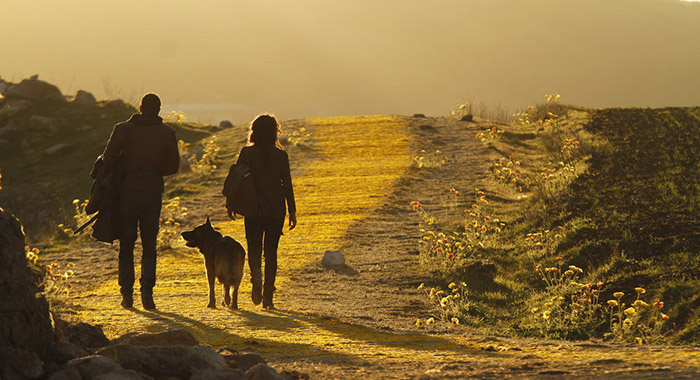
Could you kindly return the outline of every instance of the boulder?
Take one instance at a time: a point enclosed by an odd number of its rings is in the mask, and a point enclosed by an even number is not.
[[[242,370],[228,369],[206,369],[195,372],[188,380],[247,380],[246,374]]]
[[[0,95],[4,96],[6,93],[9,87],[9,83],[4,81],[5,80],[0,79]]]
[[[231,121],[227,120],[224,120],[220,122],[219,125],[220,128],[230,128],[234,127],[233,123]]]
[[[53,344],[53,326],[48,303],[45,298],[36,296],[39,291],[36,282],[36,274],[32,272],[28,264],[25,251],[25,239],[20,222],[14,216],[0,208],[0,267],[0,333],[0,346],[14,347],[34,352],[41,358],[47,358],[49,349]]]
[[[122,368],[116,361],[100,355],[93,355],[85,357],[74,359],[66,363],[65,368],[73,367],[73,368],[77,369],[82,379],[93,379],[100,375],[109,373]]]
[[[16,379],[37,379],[43,375],[43,368],[44,364],[37,354],[33,352],[21,349],[10,347],[0,347],[0,378],[7,380]]]
[[[106,337],[100,327],[81,322],[76,324],[70,324],[63,327],[61,331],[65,341],[72,343],[89,350],[95,349],[107,346],[111,343]]]
[[[95,97],[92,93],[82,90],[78,90],[73,100],[74,103],[88,105],[92,105],[96,104],[97,101]]]
[[[81,347],[75,344],[68,342],[57,342],[53,347],[51,351],[51,360],[59,364],[63,364],[73,359],[88,356],[88,352]]]
[[[23,99],[13,99],[5,102],[4,106],[0,110],[0,121],[12,119],[27,113],[30,111],[33,105],[31,101]]]
[[[417,114],[413,114],[413,118],[426,118],[425,114],[419,113],[415,113]]]
[[[122,108],[126,107],[126,105],[124,101],[120,99],[113,99],[115,100],[110,100],[104,105],[108,107],[118,108]]]
[[[64,150],[69,147],[70,147],[70,144],[63,143],[59,143],[51,146],[48,148],[44,150],[44,154],[47,155],[52,155]]]
[[[152,379],[152,377],[146,375],[140,374],[133,370],[120,369],[116,369],[111,372],[99,375],[91,380],[143,380]]]
[[[80,373],[76,367],[67,367],[52,373],[48,380],[82,380]]]
[[[249,369],[246,373],[247,380],[287,380],[274,369],[266,364],[260,363]]]
[[[246,371],[256,365],[262,363],[267,364],[265,360],[259,355],[254,353],[245,353],[241,354],[237,353],[231,354],[222,354],[222,355],[231,368],[237,368]]]
[[[182,329],[177,329],[160,333],[150,334],[127,334],[114,340],[113,344],[129,344],[129,345],[146,347],[151,346],[174,346],[178,345],[191,346],[197,346],[200,344],[197,340],[189,331]]]
[[[321,265],[328,268],[336,268],[345,266],[345,259],[343,254],[339,252],[335,251],[326,251],[323,256],[321,261]]]
[[[6,92],[5,96],[8,98],[15,98],[26,99],[34,102],[43,103],[61,102],[65,100],[59,89],[54,85],[38,79],[23,79],[20,83],[10,87]]]
[[[127,344],[120,344],[101,349],[97,354],[115,359],[124,369],[130,369],[147,374],[156,378],[173,377],[180,379],[188,379],[196,372],[206,369],[224,369],[229,368],[223,357],[215,351],[209,347],[197,346],[140,347]]]
[[[58,133],[57,121],[50,117],[41,116],[37,115],[31,115],[28,120],[28,129],[36,131],[44,131],[52,133]]]

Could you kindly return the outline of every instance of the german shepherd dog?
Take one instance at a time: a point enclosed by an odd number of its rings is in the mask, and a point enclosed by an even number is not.
[[[182,232],[182,236],[186,241],[186,246],[195,248],[199,248],[204,257],[209,289],[209,302],[207,307],[216,308],[214,288],[215,277],[223,286],[223,293],[224,299],[221,306],[228,306],[232,309],[238,309],[237,301],[239,286],[242,279],[246,252],[241,244],[229,236],[224,236],[214,229],[207,215],[206,222],[190,231]],[[234,288],[231,296],[230,287]]]

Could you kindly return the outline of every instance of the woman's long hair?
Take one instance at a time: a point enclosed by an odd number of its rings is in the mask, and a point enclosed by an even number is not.
[[[250,145],[253,145],[265,148],[273,146],[281,150],[284,150],[278,139],[278,135],[283,133],[280,125],[276,118],[269,114],[260,114],[251,122],[249,138],[248,138]]]

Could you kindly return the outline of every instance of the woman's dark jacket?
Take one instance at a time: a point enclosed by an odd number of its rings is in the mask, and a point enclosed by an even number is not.
[[[252,170],[259,203],[259,215],[263,217],[276,218],[284,218],[286,213],[285,203],[290,214],[294,214],[296,210],[288,154],[284,151],[273,146],[259,147],[254,145],[243,147],[236,163],[246,163]]]

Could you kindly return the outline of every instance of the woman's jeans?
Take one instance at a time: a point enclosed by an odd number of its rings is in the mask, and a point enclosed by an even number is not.
[[[244,222],[248,249],[248,261],[251,274],[251,282],[262,281],[262,272],[261,268],[263,251],[265,260],[265,270],[263,290],[265,295],[271,297],[275,289],[275,281],[277,269],[277,251],[281,235],[284,222],[284,218],[254,217],[246,217]]]

